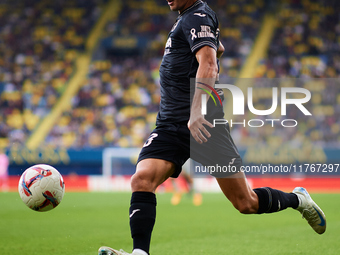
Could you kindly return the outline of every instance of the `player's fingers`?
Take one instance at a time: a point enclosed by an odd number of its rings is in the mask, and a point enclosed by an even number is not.
[[[196,130],[191,130],[191,133],[196,142],[199,142],[197,143],[201,144],[203,143],[203,139],[205,139],[205,138],[201,133],[199,129],[194,129]]]
[[[202,141],[198,136],[199,135],[195,135],[194,138],[196,141],[197,142],[200,144],[204,143]]]
[[[201,141],[202,142],[207,142],[207,138],[202,134],[201,130],[204,129],[205,129],[203,125],[200,130],[199,128],[197,132],[199,138]],[[209,135],[210,135],[208,131],[206,131]]]
[[[205,127],[203,124],[200,129],[204,134],[206,137],[210,138],[211,136],[211,135]]]
[[[213,124],[208,121],[204,119],[203,124],[207,125],[208,127],[213,128],[214,127]]]
[[[202,142],[198,135],[194,133],[192,133],[193,138],[194,138],[197,143],[202,144]]]

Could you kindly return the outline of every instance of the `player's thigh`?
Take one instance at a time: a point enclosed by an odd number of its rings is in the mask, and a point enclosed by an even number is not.
[[[243,213],[256,213],[258,209],[258,198],[255,192],[253,191],[248,183],[244,173],[240,172],[228,178],[216,178],[217,181],[221,189],[224,194],[230,201],[234,206],[238,210]]]
[[[228,177],[240,171],[240,168],[242,164],[242,160],[236,146],[235,145],[231,136],[227,125],[218,125],[210,130],[211,136],[206,143],[200,144],[196,143],[191,140],[190,147],[190,157],[201,164],[209,169],[211,175],[217,178],[221,178]]]
[[[131,182],[131,186],[132,192],[139,191],[151,192],[155,192],[156,188],[171,176],[175,171],[175,164],[169,161],[161,159],[153,158],[148,158],[142,160],[138,162],[136,169],[136,173],[132,177]]]

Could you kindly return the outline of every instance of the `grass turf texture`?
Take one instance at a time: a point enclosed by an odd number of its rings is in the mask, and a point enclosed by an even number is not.
[[[267,215],[242,215],[237,212],[222,194],[203,194],[203,205],[197,207],[193,206],[191,199],[188,195],[184,195],[180,204],[176,206],[170,205],[171,194],[158,194],[157,218],[151,245],[151,254],[155,255],[232,254],[310,254],[339,254],[340,246],[339,242],[340,226],[339,210],[340,206],[340,194],[313,194],[313,198],[326,213],[328,227],[324,235],[316,234],[301,217],[297,211],[289,209],[278,213]],[[17,193],[0,193],[0,255],[19,254],[32,255],[36,254],[85,255],[94,255],[102,244],[131,252],[132,241],[130,237],[128,217],[130,194],[124,193],[66,193],[62,202],[57,208],[49,212],[35,212],[25,206]]]

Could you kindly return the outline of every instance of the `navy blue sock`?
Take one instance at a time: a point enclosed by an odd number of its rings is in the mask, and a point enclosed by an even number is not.
[[[285,209],[289,207],[291,207],[295,209],[298,207],[299,202],[297,197],[296,194],[292,193],[286,193],[279,190],[274,189],[267,187],[263,187],[265,188],[260,188],[254,189],[254,191],[257,195],[259,200],[259,208],[257,214],[278,212]]]
[[[156,213],[156,197],[154,193],[150,192],[133,192],[132,194],[130,208],[129,212],[130,214],[130,225],[131,235],[133,239],[133,249],[139,249],[143,250],[148,253],[149,253],[151,238],[151,234],[155,223]]]

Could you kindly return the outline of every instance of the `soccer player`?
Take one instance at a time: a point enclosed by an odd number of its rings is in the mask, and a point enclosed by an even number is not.
[[[130,206],[130,228],[133,241],[133,255],[148,255],[152,233],[156,215],[156,200],[155,191],[157,187],[170,177],[178,177],[182,166],[190,157],[204,165],[218,164],[224,166],[232,165],[240,169],[242,161],[231,137],[228,125],[218,125],[214,128],[210,121],[215,118],[223,118],[223,107],[212,107],[214,110],[205,116],[201,113],[201,99],[204,92],[201,88],[214,87],[218,71],[217,58],[225,51],[219,40],[219,24],[215,13],[202,0],[167,0],[169,6],[172,11],[178,11],[179,15],[169,34],[160,70],[161,96],[160,109],[158,114],[155,128],[141,150],[136,168],[136,173],[132,176],[131,183],[132,194]],[[312,199],[304,188],[295,188],[291,194],[267,187],[251,189],[245,177],[243,172],[239,171],[232,176],[215,176],[222,191],[240,213],[249,214],[273,213],[290,207],[298,210],[316,232],[322,234],[326,228],[325,215]],[[99,248],[99,255],[127,255],[128,253],[104,246]],[[190,106],[190,78],[196,78],[194,95]],[[213,158],[205,156],[209,151]]]
[[[173,205],[177,205],[180,203],[182,196],[183,193],[186,192],[191,195],[193,196],[193,203],[196,207],[202,204],[202,195],[198,190],[195,184],[194,180],[191,176],[191,168],[193,167],[194,163],[195,162],[188,162],[192,159],[189,159],[182,167],[182,169],[180,175],[177,179],[172,179],[171,178],[174,191],[173,190],[173,195],[171,199],[171,204]],[[183,188],[177,181],[181,181],[182,179],[185,183],[185,187]],[[187,191],[184,190],[187,188]]]

